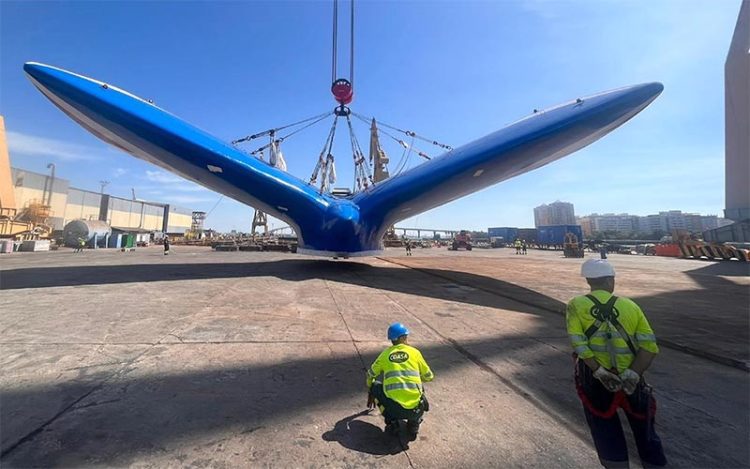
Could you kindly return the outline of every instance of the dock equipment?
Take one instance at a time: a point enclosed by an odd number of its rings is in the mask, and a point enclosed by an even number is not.
[[[456,251],[462,248],[468,251],[471,251],[473,247],[471,237],[469,233],[465,230],[461,230],[454,238],[449,249],[450,250]]]
[[[583,245],[575,234],[571,232],[567,232],[565,235],[565,240],[563,245],[563,249],[564,257],[569,258],[580,258],[584,257],[584,249]]]

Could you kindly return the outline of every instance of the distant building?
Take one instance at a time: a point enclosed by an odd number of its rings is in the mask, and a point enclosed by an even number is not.
[[[534,211],[535,227],[557,225],[576,225],[576,220],[573,203],[557,201],[550,204],[544,204],[535,208]]]
[[[638,217],[638,232],[647,234],[658,233],[662,233],[666,234],[669,230],[666,218],[657,214],[651,215]]]
[[[685,230],[690,232],[697,233],[727,225],[733,223],[729,220],[719,218],[715,215],[702,215],[695,213],[684,213],[678,210],[672,210],[644,216],[631,215],[626,213],[616,214],[593,214],[578,218],[578,222],[582,227],[585,236],[589,236],[595,232],[615,232],[626,235],[635,233],[642,234],[668,234],[675,230]]]
[[[57,177],[52,181],[51,176],[17,168],[11,168],[11,177],[17,205],[21,211],[32,204],[48,202],[50,209],[49,223],[54,230],[62,230],[68,222],[79,219],[104,221],[114,228],[125,230],[163,231],[170,233],[183,233],[190,229],[192,221],[192,210],[183,209],[166,204],[121,198],[107,194],[70,187],[69,181]]]
[[[577,224],[581,226],[582,232],[585,238],[591,237],[593,232],[591,219],[588,217],[577,217]]]
[[[710,229],[719,227],[718,217],[715,215],[702,215],[694,213],[684,213],[678,210],[671,210],[673,211],[659,212],[659,216],[663,221],[662,226],[666,226],[665,231],[670,232],[674,230],[686,230],[690,232],[697,233]]]
[[[746,0],[741,3],[740,11],[725,64],[725,193],[726,200],[724,216],[737,222],[750,219],[750,185],[747,180],[750,172],[750,112],[750,2]],[[735,241],[750,241],[749,239],[735,239]]]
[[[638,219],[639,217],[627,214],[593,214],[587,217],[591,228],[592,232],[603,232],[607,231],[611,232],[630,233],[638,231]]]

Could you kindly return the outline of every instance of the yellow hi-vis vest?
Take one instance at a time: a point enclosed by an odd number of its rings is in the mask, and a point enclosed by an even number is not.
[[[417,407],[423,392],[422,383],[432,381],[434,376],[419,350],[406,344],[398,344],[385,349],[374,362],[367,372],[367,387],[371,387],[373,383],[382,373],[383,377],[382,382],[385,395],[406,409],[413,409]]]
[[[600,327],[590,338],[586,337],[585,332],[596,320],[591,313],[595,303],[585,296],[579,296],[574,298],[567,304],[566,313],[567,330],[574,350],[580,359],[594,358],[602,366],[610,370],[616,367],[618,374],[630,366],[635,358],[626,341],[620,334],[609,322],[602,323]],[[654,333],[643,312],[637,304],[628,298],[618,297],[613,307],[617,312],[617,319],[630,338],[636,349],[642,348],[653,353],[659,352]],[[612,297],[611,293],[601,290],[597,290],[590,293],[604,305]]]

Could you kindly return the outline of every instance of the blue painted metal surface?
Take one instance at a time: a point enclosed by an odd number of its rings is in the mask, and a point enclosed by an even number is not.
[[[301,248],[326,255],[361,255],[381,250],[383,233],[390,225],[507,179],[535,169],[571,153],[593,142],[633,117],[659,95],[664,87],[658,83],[641,84],[594,95],[536,113],[496,132],[444,154],[411,170],[395,176],[349,198],[336,198],[291,175],[250,156],[230,145],[144,100],[108,84],[57,68],[37,63],[26,63],[24,69],[34,85],[65,113],[99,138],[129,153],[239,201],[260,209],[290,224],[298,233]]]
[[[491,238],[502,238],[506,242],[515,240],[517,237],[518,229],[514,227],[492,227],[488,229],[488,236]]]
[[[574,233],[580,243],[583,239],[582,228],[580,225],[551,225],[547,226],[539,226],[537,229],[537,243],[545,245],[563,245],[565,240],[565,235],[568,233]]]

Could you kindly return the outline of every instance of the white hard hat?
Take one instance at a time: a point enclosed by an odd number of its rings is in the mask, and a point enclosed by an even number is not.
[[[613,267],[606,259],[589,259],[582,264],[581,273],[582,277],[589,278],[614,277],[615,272]]]

